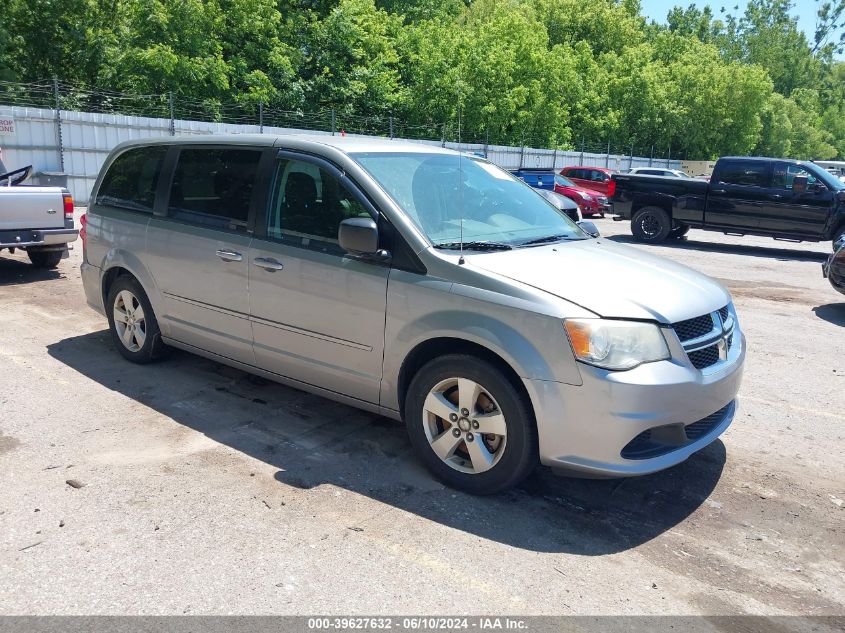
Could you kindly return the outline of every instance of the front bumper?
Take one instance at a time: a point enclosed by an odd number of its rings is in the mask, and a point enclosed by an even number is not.
[[[22,248],[47,246],[67,244],[76,240],[79,232],[75,229],[62,228],[60,229],[27,229],[8,231],[0,231],[0,248]]]
[[[585,204],[579,207],[584,216],[601,215],[611,214],[612,208],[609,204],[600,204],[596,202]]]
[[[527,380],[526,385],[535,408],[539,437],[541,462],[545,465],[574,474],[596,477],[618,477],[648,474],[676,465],[715,440],[732,422],[736,409],[736,400],[741,381],[746,347],[745,337],[740,334],[740,346],[730,362],[714,373],[706,374],[681,361],[670,360],[644,364],[630,371],[611,372],[579,363],[583,385],[577,386],[549,381]]]

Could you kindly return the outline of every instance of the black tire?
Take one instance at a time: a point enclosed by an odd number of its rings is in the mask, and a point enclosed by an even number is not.
[[[147,296],[139,282],[134,277],[127,275],[122,275],[115,280],[109,289],[105,307],[108,319],[111,336],[116,347],[123,357],[132,362],[140,364],[145,364],[156,361],[166,356],[171,349],[162,342],[161,333],[154,312]],[[135,350],[129,349],[122,339],[115,322],[115,306],[122,291],[128,291],[135,299],[137,303],[132,302],[136,310],[138,305],[143,309],[143,343]],[[137,344],[137,339],[132,339],[133,343]]]
[[[832,239],[832,250],[836,250],[835,246],[838,241],[845,235],[845,224],[836,229],[834,232]]]
[[[631,227],[632,233],[637,241],[648,243],[659,243],[665,241],[669,235],[672,228],[672,221],[667,212],[657,207],[645,207],[635,213],[631,221]]]
[[[538,444],[536,424],[528,399],[512,383],[504,373],[493,364],[474,356],[463,354],[456,354],[439,357],[425,364],[412,379],[404,403],[404,418],[411,443],[424,464],[436,478],[449,486],[473,494],[494,494],[519,484],[538,464]],[[426,399],[437,385],[452,378],[466,378],[482,386],[497,404],[505,420],[506,440],[501,448],[503,452],[493,466],[483,472],[473,473],[460,472],[441,459],[432,448],[426,430],[428,417],[424,410]],[[486,441],[489,436],[477,435],[475,441]],[[468,444],[464,443],[461,450],[467,450]]]
[[[33,266],[38,268],[53,269],[57,268],[62,258],[63,252],[61,251],[50,251],[28,250],[27,254]]]
[[[678,239],[684,236],[689,232],[690,228],[688,225],[680,224],[672,228],[668,236],[669,239]]]

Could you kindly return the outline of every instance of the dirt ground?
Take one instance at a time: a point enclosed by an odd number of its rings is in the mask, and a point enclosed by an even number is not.
[[[81,245],[53,272],[36,271],[21,254],[0,254],[0,611],[5,614],[398,614],[769,614],[842,615],[845,611],[845,458],[845,300],[822,279],[820,266],[831,244],[790,244],[692,231],[688,239],[670,246],[639,246],[719,278],[731,291],[750,347],[737,419],[720,440],[671,471],[637,479],[594,481],[562,478],[540,469],[522,488],[496,497],[476,498],[447,489],[430,479],[413,457],[402,426],[181,352],[156,366],[131,366],[112,348],[104,319],[85,305],[79,274]],[[631,244],[627,225],[598,219],[604,238]]]

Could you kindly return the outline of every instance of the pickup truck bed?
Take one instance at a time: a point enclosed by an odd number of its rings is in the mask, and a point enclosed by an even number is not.
[[[824,241],[834,239],[845,231],[845,185],[811,163],[781,159],[739,157],[719,159],[709,182],[703,180],[643,175],[614,174],[615,187],[612,212],[617,220],[630,220],[633,235],[640,241],[655,242],[681,237],[692,227],[735,235],[759,235],[793,241]]]
[[[69,244],[77,239],[78,233],[73,224],[73,201],[67,190],[59,187],[45,187],[22,185],[0,186],[0,250],[7,248],[13,251],[18,248],[26,250],[33,264],[40,267],[54,268],[67,253]]]

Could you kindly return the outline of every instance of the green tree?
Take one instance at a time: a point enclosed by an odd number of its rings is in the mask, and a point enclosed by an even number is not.
[[[401,18],[377,8],[372,0],[342,0],[325,18],[311,22],[307,32],[306,47],[308,51],[302,66],[302,73],[306,94],[306,102],[310,108],[333,107],[349,113],[385,114],[402,105],[405,95],[399,73],[399,58],[396,48],[396,38],[402,26]]]

